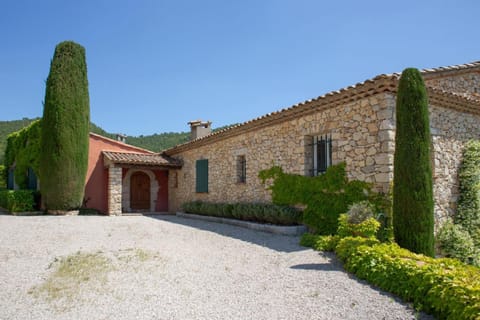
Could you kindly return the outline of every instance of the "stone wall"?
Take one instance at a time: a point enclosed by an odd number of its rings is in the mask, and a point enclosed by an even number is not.
[[[479,100],[480,96],[480,72],[476,71],[478,72],[473,72],[450,75],[441,76],[441,75],[434,77],[430,78],[427,76],[425,81],[427,85],[441,89],[445,91],[455,92],[462,95],[469,97],[474,97]]]
[[[114,166],[115,165],[110,165],[108,169],[108,215],[122,215],[122,168]]]
[[[218,202],[233,202],[238,201],[261,202],[270,201],[270,195],[258,178],[258,172],[279,164],[286,172],[304,175],[311,163],[306,156],[310,148],[307,137],[318,135],[330,135],[332,139],[332,159],[334,164],[345,161],[349,178],[372,182],[378,190],[387,191],[393,175],[393,159],[394,125],[393,114],[395,99],[391,93],[380,93],[343,105],[245,133],[210,144],[191,149],[175,155],[175,157],[182,159],[184,164],[181,170],[170,172],[170,211],[179,210],[181,204],[186,201],[199,200]],[[195,162],[200,159],[209,159],[209,193],[195,193]],[[246,156],[246,183],[238,183],[236,162],[239,155]]]
[[[458,186],[458,171],[461,164],[463,151],[465,142],[471,139],[480,139],[480,116],[464,113],[450,109],[434,106],[430,106],[430,122],[433,146],[434,170],[433,168],[436,224],[436,229],[446,221],[448,217],[453,217],[456,210],[456,203],[459,195]]]
[[[178,210],[183,202],[197,200],[220,202],[250,201],[271,201],[270,195],[257,177],[259,171],[275,165],[281,166],[286,172],[307,175],[312,165],[310,144],[314,135],[327,135],[332,137],[332,158],[334,165],[345,160],[349,178],[371,182],[378,191],[387,192],[393,179],[393,164],[395,141],[395,94],[387,92],[375,94],[338,106],[308,115],[299,116],[274,125],[263,127],[205,145],[192,148],[176,154],[184,163],[183,169],[170,173],[170,211]],[[458,171],[462,158],[463,146],[467,140],[480,138],[480,116],[458,111],[454,109],[430,105],[430,116],[432,139],[432,163],[433,167],[436,229],[450,217],[454,217],[458,196]],[[456,73],[428,74],[425,77],[427,85],[456,92],[471,98],[480,95],[480,73],[475,70],[471,72]],[[195,161],[200,159],[209,159],[209,193],[195,193]],[[241,155],[245,155],[247,166],[247,183],[237,183],[237,168],[236,159]]]

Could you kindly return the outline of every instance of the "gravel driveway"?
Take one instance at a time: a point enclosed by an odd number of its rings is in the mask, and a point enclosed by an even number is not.
[[[65,217],[47,216],[19,217],[0,215],[0,319],[418,319],[430,319],[390,295],[369,286],[344,272],[341,266],[334,258],[299,246],[297,237],[280,236],[224,225],[169,216],[134,216],[112,217],[90,216]],[[81,265],[75,261],[84,261],[88,267],[79,270],[67,271]]]

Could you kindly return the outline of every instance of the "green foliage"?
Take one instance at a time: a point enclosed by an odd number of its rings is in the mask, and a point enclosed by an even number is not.
[[[181,132],[177,133],[172,132],[164,133],[150,135],[128,136],[126,138],[127,143],[136,146],[150,150],[158,152],[189,141],[190,133],[188,132]]]
[[[7,177],[8,171],[7,171],[5,166],[4,165],[0,165],[0,190],[3,189],[5,189],[7,184]]]
[[[189,141],[190,133],[188,132],[166,132],[164,133],[156,133],[151,135],[129,136],[126,137],[127,143],[139,147],[153,151],[159,152],[172,147]],[[6,145],[7,136],[12,133],[21,129],[27,126],[36,119],[32,119],[24,118],[23,120],[7,121],[0,121],[0,164],[4,162],[4,152]],[[90,123],[90,131],[97,134],[108,138],[115,139],[116,135],[107,131],[93,123]],[[219,127],[212,130],[215,132],[235,126],[237,124]]]
[[[45,102],[42,123],[40,162],[40,177],[43,204],[47,210],[58,210],[62,211],[79,208],[82,203],[84,192],[86,172],[88,163],[88,152],[90,121],[89,100],[87,72],[85,57],[85,48],[73,42],[67,41],[57,45],[51,65],[46,87]]]
[[[353,237],[347,237],[340,239],[335,249],[335,252],[337,256],[341,261],[346,262],[354,253],[357,248],[361,246],[371,246],[376,245],[380,243],[377,239],[373,238]]]
[[[38,119],[23,118],[22,120],[4,121],[0,121],[0,164],[4,164],[4,160],[5,160],[4,156],[7,140],[8,135],[30,125],[34,121]]]
[[[298,225],[301,221],[301,212],[295,208],[284,206],[261,203],[213,203],[197,201],[187,202],[182,205],[183,210],[188,213],[236,219],[264,223],[268,223],[280,225]]]
[[[350,204],[364,200],[369,200],[373,202],[375,206],[381,206],[381,197],[377,194],[371,191],[371,187],[368,183],[356,180],[350,181],[347,178],[345,168],[345,162],[328,168],[325,174],[314,177],[308,177],[297,175],[284,173],[281,167],[275,166],[267,170],[260,171],[259,176],[263,183],[272,182],[269,188],[272,192],[272,200],[275,204],[286,205],[296,205],[300,204],[306,206],[303,216],[303,222],[315,233],[326,235],[335,234],[338,226],[338,218],[340,214],[346,212]]]
[[[430,135],[427,92],[420,72],[412,67],[404,70],[399,81],[396,106],[396,125],[394,167],[393,215],[395,239],[399,245],[412,251],[430,256],[434,256],[434,225],[433,202],[432,175],[430,153]]]
[[[12,213],[19,212],[33,211],[35,204],[35,200],[34,196],[35,192],[30,190],[0,190],[0,207],[5,209]]]
[[[307,247],[310,247],[318,251],[334,251],[340,239],[338,235],[333,236],[331,235],[324,236],[320,235],[316,235],[308,233],[304,233],[300,240],[300,245]]]
[[[462,226],[458,224],[454,224],[449,221],[442,226],[437,235],[437,240],[441,254],[447,257],[455,258],[465,263],[472,264],[480,267],[480,250],[476,247],[472,238],[468,232],[464,230]]]
[[[370,218],[374,218],[374,209],[372,205],[369,201],[360,201],[349,206],[348,210],[346,214],[347,220],[348,223],[353,224],[358,224]]]
[[[338,235],[342,238],[350,236],[356,236],[368,238],[375,238],[380,227],[380,223],[374,218],[369,218],[359,223],[349,223],[349,216],[345,214],[341,214],[339,217],[338,232],[337,230]]]
[[[455,224],[461,225],[465,231],[467,231],[474,240],[477,248],[480,248],[480,141],[469,141],[466,145],[463,154],[463,161],[459,171],[459,190],[460,194],[458,202],[457,212],[455,216]]]
[[[480,268],[466,265],[456,260],[446,258],[436,259],[413,253],[394,244],[367,243],[372,239],[358,238],[344,238],[339,243],[336,250],[337,254],[345,264],[345,268],[359,277],[414,304],[417,309],[423,310],[436,316],[440,319],[479,319],[480,309]]]
[[[13,165],[15,165],[15,183],[22,189],[27,189],[27,172],[30,167],[38,176],[39,168],[40,140],[41,130],[41,121],[39,120],[34,121],[28,126],[20,130],[10,134],[7,139],[7,144],[5,154],[5,162],[6,168],[10,168]],[[8,171],[4,172],[5,179],[8,175]]]

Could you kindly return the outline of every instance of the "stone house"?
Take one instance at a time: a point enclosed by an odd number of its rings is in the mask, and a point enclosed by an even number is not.
[[[345,161],[349,178],[371,182],[378,191],[388,192],[393,179],[393,166],[395,135],[395,104],[399,73],[380,75],[360,83],[321,96],[214,133],[209,133],[210,122],[191,121],[192,140],[164,151],[161,155],[178,161],[178,166],[169,168],[168,181],[168,206],[170,213],[179,210],[184,201],[199,200],[218,202],[268,202],[272,197],[257,177],[259,171],[275,165],[281,166],[286,172],[305,175],[318,175],[330,165]],[[480,61],[468,64],[421,70],[428,90],[432,139],[432,158],[434,182],[435,211],[437,226],[454,214],[458,195],[458,172],[464,143],[470,139],[480,139]]]
[[[360,83],[321,96],[220,131],[211,132],[211,122],[191,121],[191,141],[158,153],[126,144],[121,135],[115,140],[90,133],[89,159],[85,190],[85,206],[110,215],[120,215],[127,212],[175,212],[180,210],[183,202],[195,200],[218,202],[270,202],[271,196],[257,177],[260,170],[267,169],[274,165],[282,166],[285,172],[310,176],[321,174],[330,165],[345,161],[348,178],[371,182],[378,191],[387,192],[392,182],[395,135],[395,104],[399,73],[380,75]],[[455,214],[458,191],[458,171],[465,142],[471,139],[480,139],[480,61],[467,64],[422,70],[429,97],[436,227]],[[14,189],[13,171],[10,171],[9,186]],[[32,189],[37,186],[32,173]]]
[[[85,203],[86,207],[95,209],[101,212],[116,215],[128,212],[165,212],[169,211],[168,202],[168,170],[180,168],[179,162],[164,155],[126,144],[123,136],[117,136],[117,140],[110,139],[90,132],[89,143],[89,160],[86,178],[85,193]]]

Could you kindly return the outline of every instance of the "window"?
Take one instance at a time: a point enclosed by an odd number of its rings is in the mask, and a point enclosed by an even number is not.
[[[197,160],[196,163],[196,192],[199,193],[208,193],[208,159],[203,159],[201,160]]]
[[[311,159],[306,159],[310,167],[309,174],[315,176],[326,172],[327,168],[332,165],[332,139],[326,135],[324,136],[320,136],[310,137],[311,144],[306,144],[309,149],[306,154]]]
[[[173,188],[178,188],[178,171],[174,171],[173,180]]]
[[[238,156],[237,157],[237,162],[236,160],[237,166],[237,183],[246,183],[246,156],[244,155],[240,155]]]

